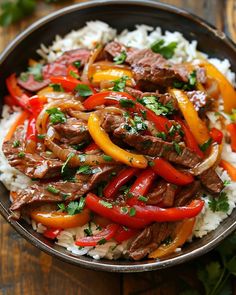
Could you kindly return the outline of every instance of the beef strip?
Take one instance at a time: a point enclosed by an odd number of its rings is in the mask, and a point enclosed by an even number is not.
[[[103,120],[101,124],[101,127],[105,129],[107,133],[108,132],[112,132],[116,129],[120,127],[119,126],[125,122],[125,118],[121,116],[117,115],[106,114],[108,115],[104,116]]]
[[[143,154],[155,157],[159,156],[163,157],[169,161],[187,167],[192,168],[201,162],[201,158],[195,153],[186,147],[182,147],[182,151],[181,154],[177,154],[171,142],[166,142],[159,138],[151,136],[146,135],[134,134],[129,133],[124,127],[123,125],[115,129],[113,134],[119,138],[121,138],[124,142],[133,147],[138,151]]]
[[[61,169],[63,162],[57,159],[52,158],[52,155],[48,155],[45,153],[41,153],[40,155],[36,153],[32,154],[24,152],[24,147],[22,141],[24,137],[24,132],[23,127],[18,127],[11,140],[7,141],[3,143],[3,152],[9,163],[12,166],[31,178],[49,178],[54,177],[60,174]],[[14,148],[14,142],[19,141],[20,145]],[[19,156],[19,153],[23,153],[23,157]]]
[[[66,122],[65,123],[61,123],[54,125],[55,130],[59,133],[60,137],[60,141],[67,144],[78,144],[82,142],[83,141],[88,141],[90,140],[90,136],[87,125],[84,121],[79,120],[75,118],[68,118]]]
[[[154,223],[143,230],[132,242],[128,251],[129,255],[129,257],[133,259],[134,260],[140,260],[145,257],[153,251],[158,248],[158,247],[161,243],[162,242],[172,234],[175,228],[176,224],[174,223]]]
[[[86,49],[80,49],[82,48],[73,50],[69,51],[66,51],[61,57],[57,58],[57,60],[51,63],[47,64],[43,66],[42,71],[43,80],[41,81],[35,81],[34,78],[32,74],[30,74],[28,79],[27,81],[23,81],[19,78],[17,79],[17,83],[23,88],[29,91],[34,92],[38,91],[46,86],[50,83],[50,77],[53,76],[66,76],[67,74],[67,69],[68,65],[74,62],[79,60],[81,62],[81,66],[83,66],[88,60],[90,55],[90,51]]]
[[[75,182],[61,181],[53,181],[47,184],[43,183],[38,183],[22,191],[17,191],[17,196],[10,208],[13,211],[21,209],[23,206],[34,203],[39,203],[43,202],[47,203],[56,202],[60,202],[65,200],[65,195],[67,195],[66,200],[69,201],[74,200],[80,197],[91,190],[100,182],[108,180],[108,179],[112,172],[117,172],[121,170],[121,166],[109,165],[100,165],[102,166],[93,167],[94,169],[97,168],[101,170],[95,174],[91,175],[75,174]],[[48,185],[52,186],[60,191],[58,194],[53,194],[47,190]]]
[[[223,190],[224,186],[223,182],[213,168],[211,168],[201,173],[203,174],[199,175],[199,178],[202,184],[210,193],[214,194],[218,194]]]
[[[158,183],[151,192],[147,194],[147,196],[148,200],[147,200],[146,204],[151,205],[156,205],[160,203],[162,204],[162,207],[172,207],[174,203],[174,200],[177,187],[174,185],[163,180],[160,180]]]
[[[169,93],[161,94],[158,91],[154,92],[143,92],[139,90],[131,88],[132,87],[126,87],[126,89],[125,90],[131,95],[138,99],[142,99],[144,97],[153,96],[157,97],[158,101],[164,105],[166,105],[169,103],[171,103],[173,108],[173,110],[177,111],[179,109],[177,100],[170,94]]]
[[[179,206],[183,206],[187,204],[193,199],[197,198],[198,196],[198,194],[201,188],[201,184],[199,180],[198,182],[197,180],[192,183],[182,188],[180,192],[176,195],[175,199],[174,204],[175,207]]]
[[[127,47],[121,43],[116,41],[113,41],[109,43],[104,47],[104,53],[105,57],[109,59],[109,60],[113,60],[113,58],[120,55],[122,51],[125,51],[127,55],[128,56],[133,53],[139,51],[138,49],[131,47]]]

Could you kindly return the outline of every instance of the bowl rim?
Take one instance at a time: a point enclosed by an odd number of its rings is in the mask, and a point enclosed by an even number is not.
[[[6,209],[0,201],[0,212],[6,220],[19,234],[36,247],[50,255],[71,264],[89,269],[112,272],[121,272],[125,273],[130,272],[138,272],[149,271],[166,268],[172,266],[185,262],[204,254],[208,252],[218,245],[222,240],[236,229],[236,221],[233,222],[222,234],[215,237],[207,244],[188,253],[161,261],[156,260],[145,263],[140,262],[130,262],[130,265],[120,263],[116,265],[114,264],[105,263],[103,259],[97,261],[92,258],[89,260],[84,260],[80,259],[80,256],[75,256],[61,252],[56,249],[50,247],[36,237],[23,226],[20,222],[10,219],[8,209]],[[224,33],[215,28],[215,27],[199,17],[191,13],[177,7],[171,5],[150,0],[143,1],[141,0],[93,0],[93,1],[74,4],[61,9],[41,18],[32,24],[26,29],[14,38],[0,54],[0,65],[16,47],[20,43],[29,35],[45,24],[61,16],[74,11],[98,6],[115,5],[132,5],[152,7],[155,9],[163,10],[171,13],[178,14],[193,21],[198,25],[213,33],[217,37],[221,39],[236,52],[236,48],[232,40]]]

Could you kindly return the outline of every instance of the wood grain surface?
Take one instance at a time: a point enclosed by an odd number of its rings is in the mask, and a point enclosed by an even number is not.
[[[98,272],[83,269],[69,265],[47,255],[31,245],[22,238],[0,217],[0,295],[75,295],[79,294],[92,295],[120,294],[131,295],[159,295],[163,294],[167,295],[178,294],[176,286],[176,281],[180,279],[187,280],[194,287],[196,283],[192,279],[192,268],[187,265],[177,267],[167,270],[141,274],[115,274]],[[161,2],[175,5],[196,14],[214,25],[219,29],[226,32],[236,43],[236,0],[166,0]],[[47,14],[64,6],[81,1],[68,1],[61,4],[56,4],[46,5],[43,1],[39,1],[39,7],[34,15],[26,19],[20,23],[4,29],[0,29],[0,51],[21,31],[34,21]]]

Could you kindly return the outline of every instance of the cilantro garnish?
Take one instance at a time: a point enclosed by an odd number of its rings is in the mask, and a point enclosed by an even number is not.
[[[136,209],[132,207],[131,209],[130,207],[129,214],[131,217],[132,217],[136,215]]]
[[[173,114],[174,110],[174,108],[172,102],[170,101],[166,104],[164,105],[157,100],[159,99],[155,96],[149,96],[138,99],[138,101],[149,109],[153,111],[155,114],[160,115],[169,115]]]
[[[67,213],[70,215],[74,215],[81,212],[84,208],[85,204],[85,198],[81,197],[79,201],[73,201],[68,204],[66,208]]]
[[[57,83],[59,84],[55,83],[48,84],[50,85],[48,86],[52,87],[55,92],[64,92],[64,90],[62,86],[60,85],[62,84]]]
[[[127,76],[123,76],[119,79],[112,82],[114,82],[113,91],[122,92],[124,91],[126,85],[126,81],[130,78]]]
[[[51,116],[49,116],[50,118],[50,122],[53,124],[61,123],[65,123],[66,121],[66,117],[64,113],[57,108],[52,108],[45,111]]]
[[[78,70],[81,66],[81,61],[79,60],[75,61],[73,64]]]
[[[75,155],[74,153],[69,153],[69,154],[66,160],[61,169],[61,173],[63,174],[64,173],[67,166],[69,162]]]
[[[222,191],[218,197],[212,197],[209,202],[209,206],[212,211],[215,212],[220,212],[218,211],[224,212],[228,212],[229,208],[228,197],[226,193]]]
[[[122,51],[119,55],[115,56],[113,60],[115,63],[116,64],[120,64],[124,63],[127,57],[127,55],[125,51]]]
[[[14,148],[21,146],[20,145],[20,141],[19,140],[15,140],[12,145]]]
[[[203,144],[200,146],[200,149],[204,152],[209,148],[212,142],[212,138],[208,138],[210,139],[208,140]]]
[[[175,81],[173,84],[173,87],[180,89],[187,90],[191,90],[195,89],[197,81],[196,71],[194,70],[193,72],[189,74],[188,81],[187,83],[179,81]]]
[[[103,200],[99,200],[99,203],[103,206],[110,209],[114,207],[113,206],[112,204],[108,202]]]
[[[177,42],[170,42],[169,44],[165,45],[165,41],[162,39],[155,42],[151,45],[151,49],[154,53],[158,53],[160,54],[167,59],[170,59],[174,54],[175,50],[177,46]]]
[[[120,99],[119,102],[120,106],[126,108],[130,108],[134,106],[135,105],[134,101],[133,101],[129,99]]]
[[[46,189],[47,189],[47,191],[56,195],[57,194],[59,194],[60,190],[56,188],[52,185],[48,185]]]
[[[85,97],[89,96],[93,94],[93,92],[89,86],[85,84],[78,84],[75,88],[75,90],[80,96]]]

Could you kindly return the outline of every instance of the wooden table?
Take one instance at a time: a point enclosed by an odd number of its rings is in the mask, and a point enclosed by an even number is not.
[[[190,265],[180,266],[167,270],[141,274],[116,274],[91,271],[69,265],[56,259],[51,257],[37,249],[23,239],[0,217],[0,295],[44,295],[48,294],[53,295],[70,295],[83,294],[87,295],[94,294],[99,295],[114,294],[131,294],[154,295],[163,294],[167,295],[176,294],[176,283],[179,278],[184,278],[191,277],[191,270]],[[228,34],[236,43],[236,0],[200,0],[196,1],[184,0],[163,0],[163,2],[181,7],[200,16]],[[46,5],[43,1],[39,1],[39,7],[34,15],[25,20],[20,23],[5,29],[0,29],[0,51],[18,33],[35,20],[51,12],[69,4],[67,2],[63,4]],[[71,1],[71,3],[79,2],[81,1]]]

